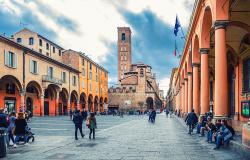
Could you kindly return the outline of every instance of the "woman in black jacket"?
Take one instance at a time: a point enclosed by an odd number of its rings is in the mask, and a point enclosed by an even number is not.
[[[27,123],[24,117],[24,113],[20,112],[19,114],[18,112],[18,116],[16,120],[15,121],[15,127],[14,134],[16,135],[14,143],[14,147],[17,147],[16,143],[19,141],[20,137],[22,137],[23,136],[26,144],[27,142],[27,136],[25,135],[27,124]]]

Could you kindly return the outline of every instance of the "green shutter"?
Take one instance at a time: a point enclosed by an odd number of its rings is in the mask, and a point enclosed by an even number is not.
[[[8,52],[4,50],[4,53],[5,65],[9,66],[9,53]]]

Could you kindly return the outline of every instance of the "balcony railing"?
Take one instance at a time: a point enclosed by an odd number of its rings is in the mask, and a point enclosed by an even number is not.
[[[63,81],[60,79],[46,75],[43,75],[42,78],[43,83],[44,82],[48,82],[56,84],[62,85]]]

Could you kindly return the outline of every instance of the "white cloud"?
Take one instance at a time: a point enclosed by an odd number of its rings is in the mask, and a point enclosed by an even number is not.
[[[163,77],[163,78],[159,80],[159,86],[160,90],[163,90],[164,92],[164,98],[167,94],[167,90],[168,92],[170,82],[170,78],[168,77]]]

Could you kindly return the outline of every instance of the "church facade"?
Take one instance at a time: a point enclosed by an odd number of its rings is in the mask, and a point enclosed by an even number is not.
[[[139,110],[144,111],[153,107],[158,108],[162,107],[162,103],[159,96],[159,87],[157,83],[155,74],[152,71],[152,66],[140,62],[132,64],[131,40],[131,31],[129,27],[118,27],[118,39],[117,43],[118,49],[118,86],[116,87],[112,86],[109,90],[109,108],[112,109],[135,110]]]

